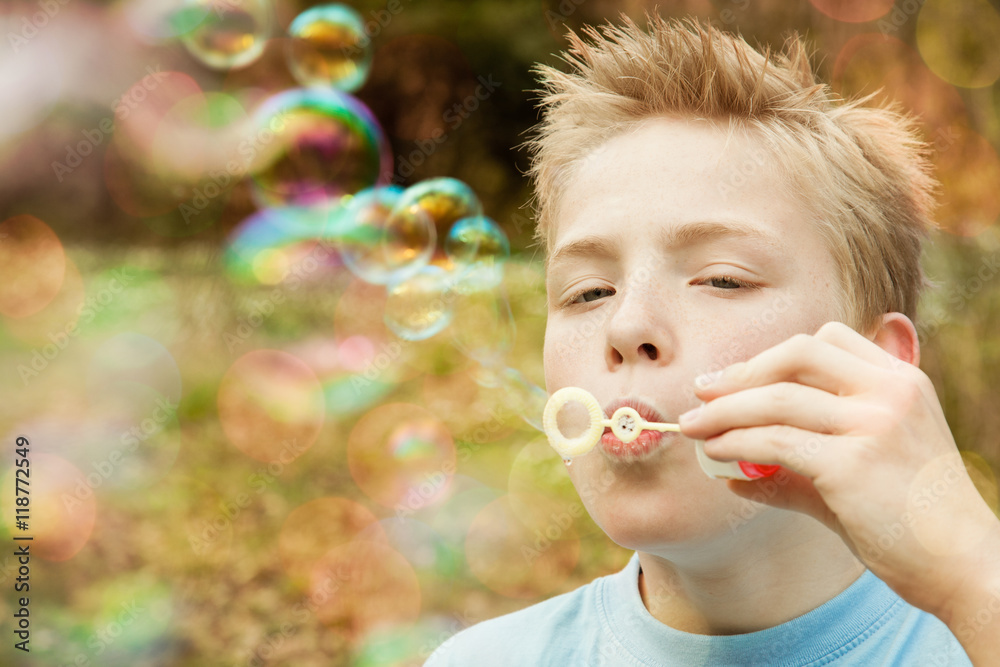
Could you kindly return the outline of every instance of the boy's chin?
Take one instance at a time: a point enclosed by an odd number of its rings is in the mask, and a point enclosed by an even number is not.
[[[714,541],[731,533],[726,516],[739,517],[739,501],[725,487],[723,483],[706,478],[707,486],[697,482],[690,486],[610,488],[602,494],[586,499],[585,506],[597,525],[616,543],[625,548],[640,551],[655,552],[674,547],[693,546]]]

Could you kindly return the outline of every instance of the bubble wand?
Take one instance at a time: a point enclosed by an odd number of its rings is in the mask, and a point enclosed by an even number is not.
[[[624,443],[629,443],[637,439],[643,430],[680,432],[679,424],[647,421],[633,408],[626,406],[618,408],[610,418],[606,418],[596,399],[589,392],[577,387],[565,387],[555,392],[547,401],[543,415],[543,428],[553,449],[569,464],[573,458],[585,455],[597,445],[606,427],[610,428],[613,434]],[[711,459],[704,452],[704,441],[695,441],[697,457],[702,469],[709,477],[748,480],[773,475],[780,466],[762,465],[742,461],[734,462],[722,462]],[[558,416],[561,410],[570,403],[578,403],[587,411],[589,423],[584,431],[575,437],[568,437],[559,429]]]

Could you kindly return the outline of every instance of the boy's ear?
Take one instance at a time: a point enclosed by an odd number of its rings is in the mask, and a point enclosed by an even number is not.
[[[913,322],[904,314],[896,312],[884,314],[872,339],[877,345],[895,357],[914,366],[919,366],[920,359],[919,338]]]

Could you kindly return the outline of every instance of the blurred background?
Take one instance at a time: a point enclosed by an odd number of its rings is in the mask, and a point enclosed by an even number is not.
[[[289,0],[34,0],[0,5],[0,337],[3,468],[0,539],[31,535],[30,655],[15,651],[5,629],[0,663],[31,665],[419,665],[438,644],[468,625],[567,591],[621,567],[629,558],[591,523],[537,425],[544,400],[541,353],[546,311],[540,251],[533,245],[523,141],[534,122],[532,64],[557,64],[566,29],[654,11],[654,3],[637,0],[396,0],[329,5]],[[751,43],[780,45],[792,29],[805,34],[823,78],[844,95],[877,92],[918,114],[942,181],[940,221],[924,258],[931,281],[919,319],[924,369],[934,381],[969,470],[987,501],[997,510],[998,436],[1000,216],[1000,10],[988,0],[661,0],[656,10],[666,16],[697,16],[744,35]],[[30,440],[31,518],[21,527],[13,507],[15,439]],[[12,619],[18,565],[12,547],[0,555],[0,617]]]

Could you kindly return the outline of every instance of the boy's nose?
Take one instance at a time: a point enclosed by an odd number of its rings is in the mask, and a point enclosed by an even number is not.
[[[666,365],[672,359],[674,346],[671,338],[671,334],[662,316],[666,304],[648,295],[625,295],[619,301],[617,310],[610,318],[607,329],[606,360],[610,371],[627,365],[644,364]]]

